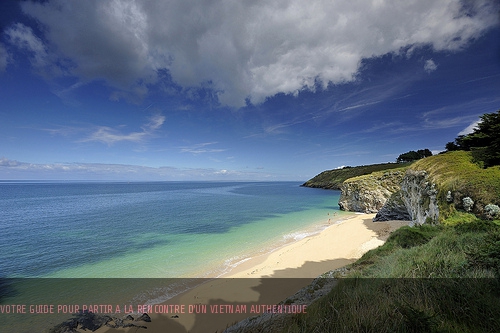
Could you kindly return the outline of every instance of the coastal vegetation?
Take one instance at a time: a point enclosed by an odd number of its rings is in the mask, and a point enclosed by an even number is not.
[[[249,327],[243,332],[497,332],[500,325],[500,111],[483,115],[471,134],[460,136],[447,144],[445,153],[413,160],[411,152],[400,155],[399,161],[407,164],[380,164],[355,168],[325,171],[304,184],[306,186],[347,190],[355,188],[356,193],[343,195],[352,207],[354,202],[350,197],[370,201],[370,196],[361,194],[385,189],[376,182],[383,175],[400,175],[392,170],[402,166],[405,173],[400,189],[393,192],[382,210],[392,211],[406,208],[414,219],[416,210],[424,211],[424,221],[401,228],[392,233],[383,245],[366,253],[354,263],[341,269],[326,273],[316,280],[335,278],[338,282],[329,293],[318,299],[307,308],[307,313],[281,317],[265,327],[257,325]],[[432,217],[427,213],[434,210]]]
[[[500,325],[500,221],[483,220],[475,218],[452,225],[403,227],[394,232],[383,246],[368,252],[359,260],[342,270],[336,271],[325,276],[338,278],[338,283],[330,292],[309,306],[306,314],[284,317],[277,332],[494,332]],[[258,328],[246,332],[259,332]]]
[[[480,120],[474,128],[472,133],[458,136],[453,142],[448,142],[445,147],[447,151],[462,150],[471,152],[474,159],[477,163],[486,168],[492,166],[500,164],[500,110],[496,111],[498,112],[486,114],[480,117]]]
[[[410,151],[406,153],[399,155],[397,159],[396,158],[396,162],[401,163],[403,163],[415,161],[423,158],[428,157],[433,155],[431,151],[428,149],[423,149],[415,151]]]
[[[499,214],[500,196],[500,110],[494,113],[483,115],[471,133],[458,136],[455,141],[446,144],[446,152],[433,156],[428,149],[412,151],[399,155],[397,161],[402,163],[390,163],[367,166],[351,167],[323,172],[303,184],[305,186],[342,190],[339,205],[341,209],[366,213],[378,212],[376,221],[408,217],[417,224],[442,222],[460,210],[485,218],[493,218]]]
[[[500,205],[500,166],[493,166],[485,169],[475,162],[472,152],[464,151],[453,151],[434,156],[414,162],[409,168],[411,170],[425,170],[428,176],[429,181],[436,184],[438,202],[440,213],[440,221],[446,224],[446,219],[455,214],[458,210],[469,211],[486,219],[487,215],[485,209],[487,205]],[[468,200],[472,200],[472,206],[467,205]]]
[[[348,179],[373,173],[373,172],[382,171],[404,167],[406,163],[383,163],[381,164],[366,165],[353,167],[347,166],[342,168],[324,171],[306,182],[302,186],[317,188],[340,190],[342,183]]]
[[[500,326],[500,220],[489,220],[481,219],[472,214],[458,211],[440,225],[405,226],[392,233],[383,245],[366,253],[353,264],[324,274],[315,281],[317,287],[333,278],[338,282],[329,292],[308,306],[306,313],[278,317],[271,321],[249,326],[239,332],[299,332],[303,333],[316,332],[495,332]]]

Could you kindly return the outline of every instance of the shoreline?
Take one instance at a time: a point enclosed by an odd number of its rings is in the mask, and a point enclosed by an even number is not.
[[[409,223],[400,221],[372,222],[373,217],[377,214],[361,214],[357,213],[332,223],[318,233],[293,241],[271,251],[248,259],[221,276],[221,278],[266,278],[270,277],[277,278],[314,278],[327,271],[345,266],[357,260],[366,252],[383,244],[391,232],[399,227]]]
[[[308,226],[285,234],[271,242],[260,244],[258,248],[251,249],[243,255],[241,255],[235,260],[225,260],[223,264],[211,267],[208,274],[206,271],[200,271],[195,275],[188,275],[187,278],[192,277],[211,278],[226,278],[233,277],[234,272],[239,272],[242,268],[251,265],[256,265],[274,252],[278,251],[283,248],[306,239],[317,236],[322,233],[327,229],[331,227],[344,222],[344,221],[355,217],[358,213],[341,211],[340,213],[334,212],[331,216],[330,214],[312,219],[313,223],[308,223]],[[254,275],[252,276],[244,276],[250,278],[255,278],[260,276]]]
[[[247,310],[253,305],[274,305],[286,299],[313,281],[313,279],[324,273],[347,265],[357,260],[366,252],[383,244],[391,232],[404,225],[409,225],[407,221],[372,222],[374,214],[355,214],[331,225],[317,233],[286,244],[269,252],[248,259],[216,278],[212,278],[162,303],[167,306],[184,305],[186,311],[166,314],[150,313],[151,323],[137,322],[147,327],[147,332],[153,333],[166,332],[221,332],[228,326],[249,317],[260,315]],[[102,327],[95,332],[104,333],[135,332],[134,328],[116,328]],[[189,313],[188,309],[204,309],[205,313]],[[234,314],[234,309],[242,308],[246,308],[244,312]]]
[[[272,245],[267,244],[256,251],[248,253],[248,254],[236,262],[222,266],[225,268],[215,269],[216,274],[202,274],[203,277],[210,278],[260,278],[262,274],[249,273],[245,277],[241,273],[250,267],[256,266],[265,261],[266,261],[269,256],[276,252],[307,239],[316,237],[324,232],[329,228],[341,224],[345,221],[356,217],[358,213],[348,212],[344,212],[340,215],[336,215],[334,214],[317,220],[306,229],[283,235],[281,241],[276,242]],[[329,216],[328,220],[325,219]]]

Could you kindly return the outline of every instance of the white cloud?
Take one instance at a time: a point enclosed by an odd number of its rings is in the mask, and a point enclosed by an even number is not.
[[[194,154],[209,153],[217,153],[226,151],[226,149],[208,148],[204,148],[218,143],[216,142],[206,142],[208,143],[203,143],[197,144],[190,146],[180,147],[181,151],[181,152],[185,152]]]
[[[436,70],[437,68],[437,66],[432,59],[430,59],[426,61],[424,65],[424,70],[428,73],[430,73]]]
[[[0,160],[0,167],[16,167],[20,165],[20,162],[14,160],[10,160],[4,157],[1,157]]]
[[[136,165],[93,163],[55,163],[39,164],[22,162],[1,157],[0,160],[0,179],[9,180],[21,179],[48,180],[148,180],[224,180],[228,179],[237,180],[256,180],[271,179],[276,177],[276,175],[260,172],[244,172],[236,170],[221,170],[206,168],[180,168],[164,166],[162,167],[153,167]]]
[[[89,136],[80,142],[89,142],[94,141],[101,142],[106,144],[111,145],[115,143],[123,141],[136,142],[141,142],[147,138],[153,135],[155,131],[161,127],[165,120],[165,116],[159,115],[159,114],[151,117],[148,123],[147,123],[141,127],[141,131],[132,132],[128,133],[123,133],[116,129],[105,126],[100,126]]]
[[[222,103],[238,107],[244,105],[247,98],[256,104],[278,93],[294,94],[305,88],[314,90],[318,82],[325,87],[329,82],[338,83],[354,80],[362,59],[405,50],[410,54],[418,46],[429,45],[436,50],[460,50],[490,27],[497,24],[498,3],[493,0],[468,1],[466,7],[456,0],[385,1],[375,0],[281,0],[271,1],[195,0],[145,1],[93,0],[81,1],[49,0],[43,3],[27,1],[22,3],[23,11],[43,24],[50,52],[69,63],[65,69],[83,80],[103,80],[116,89],[144,94],[149,86],[159,81],[158,70],[167,70],[175,83],[186,89],[208,85],[215,91]],[[42,56],[44,48],[19,24],[12,31],[25,32],[17,41]]]
[[[5,34],[8,38],[9,42],[17,47],[30,53],[30,61],[33,67],[40,72],[44,72],[46,68],[50,67],[51,65],[47,49],[42,40],[33,34],[32,28],[20,23],[15,24],[5,31]]]
[[[478,120],[473,122],[457,134],[460,135],[466,135],[472,133],[477,127],[480,122],[480,120]]]

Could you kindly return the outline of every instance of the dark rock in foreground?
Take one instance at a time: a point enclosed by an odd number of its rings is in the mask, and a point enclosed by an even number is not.
[[[129,315],[123,319],[118,318],[105,315],[101,315],[86,311],[84,312],[80,312],[74,315],[74,317],[54,327],[47,332],[52,333],[76,333],[89,330],[93,332],[102,327],[105,326],[113,328],[125,328],[129,327],[148,328],[144,326],[141,326],[130,323],[129,321],[134,321],[133,317]],[[135,321],[140,321],[151,322],[151,318],[145,313]]]

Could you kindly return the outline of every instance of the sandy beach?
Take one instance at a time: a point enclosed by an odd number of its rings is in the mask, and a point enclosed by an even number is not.
[[[391,232],[408,223],[400,221],[372,222],[374,214],[357,214],[350,218],[333,224],[320,233],[288,244],[270,253],[249,259],[220,278],[210,280],[164,303],[163,309],[170,309],[168,314],[161,314],[150,311],[151,322],[137,322],[133,324],[147,326],[147,332],[221,332],[228,326],[245,318],[257,315],[263,311],[276,311],[270,307],[285,299],[307,285],[316,277],[327,271],[342,267],[358,259],[366,252],[382,244]],[[99,332],[113,333],[118,332],[133,332],[146,330],[134,327],[123,329],[107,329],[101,328]],[[306,309],[288,308],[287,311],[306,311]]]

